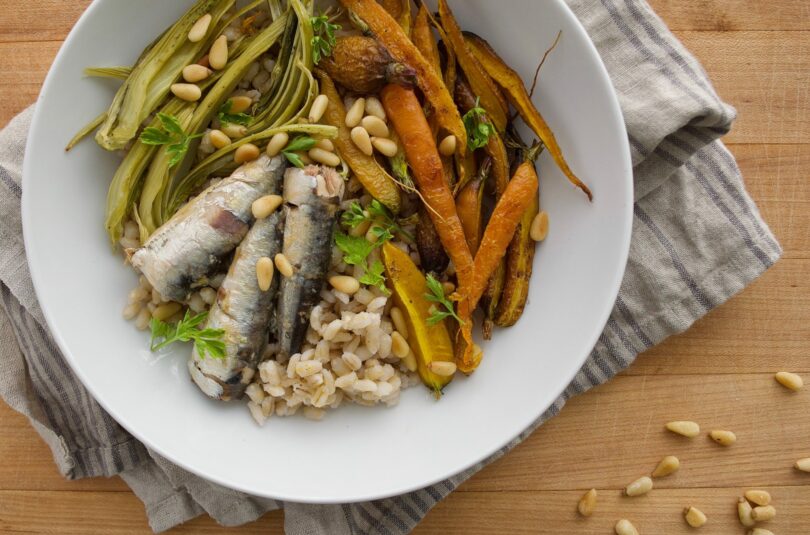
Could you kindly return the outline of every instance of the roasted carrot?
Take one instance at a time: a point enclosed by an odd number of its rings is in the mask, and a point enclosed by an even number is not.
[[[472,258],[456,208],[453,196],[449,186],[445,180],[439,153],[420,103],[413,91],[398,85],[387,85],[381,93],[383,106],[404,147],[405,153],[419,191],[428,206],[428,211],[445,249],[457,271],[461,293],[472,283]]]
[[[394,59],[415,69],[418,84],[437,116],[438,122],[447,132],[456,136],[459,141],[457,145],[459,154],[466,152],[467,135],[461,117],[446,86],[439,75],[435,72],[430,64],[414,45],[396,21],[388,13],[385,9],[374,0],[340,0],[344,7],[351,10],[365,22],[376,37],[386,48]]]
[[[446,0],[439,0],[439,7],[440,22],[446,33],[445,45],[450,48],[455,55],[458,63],[465,75],[475,95],[480,98],[481,105],[488,113],[494,125],[499,132],[504,132],[508,121],[508,104],[501,91],[470,50],[465,41],[463,34],[448,5]]]
[[[456,208],[464,230],[469,249],[472,255],[476,255],[483,232],[483,220],[482,205],[485,182],[489,173],[490,165],[488,161],[482,164],[479,175],[467,184],[456,197]]]
[[[411,11],[410,0],[381,0],[380,2],[382,5],[391,16],[396,19],[406,34],[410,36],[411,28]]]
[[[432,33],[429,18],[429,14],[425,5],[421,4],[415,18],[411,35],[412,42],[438,75],[441,75],[441,62],[437,43]]]
[[[536,242],[530,237],[530,229],[532,222],[539,210],[539,196],[533,196],[533,201],[524,213],[506,255],[506,272],[505,285],[503,289],[494,319],[495,326],[508,327],[514,325],[522,315],[527,300],[536,247]]]
[[[465,39],[469,48],[486,71],[506,93],[507,98],[512,104],[526,123],[542,141],[558,166],[572,184],[580,188],[592,201],[592,194],[590,190],[571,170],[553,133],[544,119],[533,103],[519,75],[505,63],[485,40],[474,34],[465,32]]]

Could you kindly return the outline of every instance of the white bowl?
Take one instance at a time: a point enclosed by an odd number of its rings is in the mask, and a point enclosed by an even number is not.
[[[109,105],[116,85],[82,76],[84,66],[131,65],[142,49],[188,6],[191,0],[96,0],[82,17],[60,51],[44,84],[30,133],[24,167],[23,223],[28,259],[37,294],[54,337],[73,370],[99,403],[127,430],[166,458],[211,481],[256,495],[298,502],[348,502],[380,498],[420,488],[455,474],[492,454],[532,423],[566,387],[588,355],[607,320],[617,294],[627,258],[631,231],[632,182],[628,143],[620,109],[606,71],[585,31],[561,0],[452,1],[461,26],[484,37],[529,81],[541,56],[561,29],[562,41],[543,66],[534,98],[556,135],[572,168],[592,187],[594,203],[569,185],[546,154],[540,159],[541,205],[550,215],[551,231],[536,256],[529,303],[518,326],[496,332],[480,368],[469,378],[454,380],[438,403],[422,386],[407,390],[396,408],[341,407],[316,424],[301,417],[271,419],[262,429],[254,423],[243,403],[223,404],[206,399],[189,380],[185,364],[189,348],[177,348],[165,355],[150,354],[147,337],[120,316],[136,277],[109,248],[103,226],[106,191],[119,159],[88,140],[66,154],[64,146],[77,130]]]

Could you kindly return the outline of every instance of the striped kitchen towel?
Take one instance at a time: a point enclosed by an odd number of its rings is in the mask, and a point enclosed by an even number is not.
[[[437,485],[390,499],[346,505],[302,505],[249,496],[211,484],[167,462],[133,439],[98,406],[71,372],[50,337],[35,298],[25,259],[20,220],[21,166],[31,110],[14,119],[0,135],[0,395],[12,407],[25,415],[51,448],[60,471],[69,479],[120,474],[144,503],[150,524],[157,533],[206,512],[225,526],[251,522],[269,510],[284,506],[286,531],[294,535],[401,534],[409,532],[433,506],[481,468],[509,451],[542,423],[559,412],[568,399],[606,381],[633,362],[638,354],[685,328],[746,286],[776,261],[782,251],[747,194],[735,160],[718,139],[728,132],[736,112],[720,100],[703,70],[643,0],[567,0],[600,51],[618,93],[630,137],[636,189],[633,236],[627,270],[615,308],[592,354],[566,391],[538,421],[493,457]]]

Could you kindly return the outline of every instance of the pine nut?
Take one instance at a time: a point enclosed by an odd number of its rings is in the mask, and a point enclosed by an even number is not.
[[[209,28],[212,18],[212,14],[205,14],[196,21],[191,28],[188,34],[188,40],[195,43],[202,40],[205,36]]]
[[[444,377],[448,377],[454,375],[457,370],[457,366],[454,362],[442,361],[433,361],[428,364],[429,370],[436,375]]]
[[[684,517],[686,521],[689,526],[697,528],[702,526],[706,524],[707,520],[706,516],[703,512],[696,508],[690,506],[684,510]]]
[[[776,381],[780,383],[784,387],[794,391],[800,391],[803,387],[803,382],[802,377],[794,373],[781,371],[775,374]]]
[[[222,132],[232,139],[239,139],[245,137],[247,134],[247,127],[242,125],[234,124],[228,124],[224,125],[221,129]]]
[[[142,331],[146,330],[149,326],[151,318],[152,317],[149,309],[144,306],[138,314],[134,322],[135,328]]]
[[[726,447],[730,446],[736,442],[736,436],[733,432],[724,430],[714,430],[709,433],[710,438],[717,443],[721,445]]]
[[[324,165],[331,167],[338,167],[340,164],[340,158],[334,153],[316,147],[308,150],[308,156],[313,160]]]
[[[141,303],[137,302],[134,302],[127,305],[123,310],[122,315],[125,320],[131,320],[135,318],[140,312],[142,307]]]
[[[398,147],[396,143],[390,139],[377,137],[371,137],[371,142],[375,149],[385,156],[389,157],[393,157],[397,155],[398,151]]]
[[[765,506],[760,506],[754,507],[751,514],[751,518],[756,522],[767,521],[775,517],[776,515],[776,511],[774,507],[770,505]]]
[[[334,144],[330,139],[323,138],[316,141],[315,147],[316,147],[329,152],[335,152],[335,148]]]
[[[379,99],[377,97],[371,96],[366,99],[365,106],[365,113],[376,117],[384,121],[387,121],[387,116],[383,106]]]
[[[209,134],[210,139],[213,146],[217,149],[221,149],[227,146],[231,143],[231,139],[223,132],[220,130],[212,130]]]
[[[674,456],[665,456],[659,463],[653,472],[651,477],[658,478],[667,476],[675,472],[679,469],[680,464],[678,458]]]
[[[751,530],[749,530],[748,535],[773,535],[775,534],[771,531],[763,528],[755,528]]]
[[[298,151],[293,153],[297,155],[304,165],[312,165],[314,162],[307,153],[307,152],[302,151]]]
[[[179,303],[175,302],[170,302],[157,306],[151,315],[157,320],[164,321],[180,311],[182,307]]]
[[[288,144],[289,140],[289,135],[284,132],[273,135],[268,143],[266,148],[266,152],[269,157],[274,157],[280,153],[284,147]]]
[[[402,360],[403,363],[409,371],[413,372],[417,370],[418,364],[415,356],[412,352]]]
[[[198,101],[202,96],[201,90],[197,85],[184,83],[177,83],[172,85],[171,86],[171,92],[176,96],[182,100],[193,102]]]
[[[805,458],[797,461],[796,462],[794,466],[797,469],[804,472],[810,472],[810,458]]]
[[[597,500],[597,493],[596,489],[591,489],[584,494],[581,498],[578,503],[577,509],[580,515],[587,517],[592,515],[595,509]]]
[[[747,500],[757,505],[761,506],[765,506],[770,504],[771,500],[771,495],[767,491],[761,490],[750,490],[746,491],[744,495]]]
[[[629,520],[625,519],[621,519],[615,524],[614,528],[616,535],[639,535],[638,531],[635,527]]]
[[[337,275],[329,278],[329,283],[338,291],[348,295],[354,295],[360,288],[360,283],[354,277],[341,275]]]
[[[308,115],[308,119],[310,123],[318,123],[321,119],[327,109],[329,102],[328,97],[322,94],[315,98],[311,107]]]
[[[390,132],[386,123],[376,116],[366,116],[361,120],[361,125],[370,135],[378,137],[387,138],[390,136]]]
[[[251,208],[253,216],[257,219],[263,219],[269,217],[283,202],[283,198],[279,195],[266,195],[253,202]]]
[[[228,43],[225,35],[222,35],[216,39],[209,52],[209,63],[212,69],[216,70],[220,70],[224,68],[228,61]]]
[[[253,101],[250,97],[246,96],[236,96],[229,99],[231,103],[230,112],[235,114],[242,113],[249,109],[253,105]]]
[[[455,135],[449,135],[443,139],[442,139],[438,147],[439,153],[443,156],[451,156],[455,153],[457,145],[457,139]]]
[[[348,234],[355,237],[365,236],[371,224],[371,221],[365,220],[353,228],[349,229]]]
[[[350,128],[358,126],[363,118],[365,111],[365,99],[361,97],[356,100],[351,106],[348,111],[345,118],[345,125]]]
[[[737,507],[739,522],[745,527],[750,527],[754,526],[755,522],[751,516],[752,512],[752,506],[745,499],[741,497],[738,501]]]
[[[358,149],[366,155],[370,157],[373,153],[373,148],[369,134],[362,126],[356,126],[351,131],[351,137],[352,141]]]
[[[282,253],[278,253],[274,259],[275,265],[278,270],[283,276],[288,278],[293,276],[294,272],[294,269],[288,258]]]
[[[398,332],[394,331],[391,336],[392,342],[391,350],[394,355],[402,359],[408,356],[411,351],[410,347],[404,337]]]
[[[407,324],[405,321],[402,311],[397,307],[391,307],[390,313],[394,326],[397,332],[406,340],[408,340],[409,334]]]
[[[549,217],[547,212],[541,210],[535,217],[532,222],[530,229],[530,237],[536,242],[540,242],[545,240],[548,234],[549,226]]]
[[[259,287],[262,292],[268,291],[271,287],[274,273],[274,265],[272,259],[266,257],[262,257],[257,261],[256,268],[257,280]]]
[[[667,429],[672,432],[686,437],[693,438],[700,434],[700,428],[697,423],[690,421],[673,421],[666,424]]]
[[[243,164],[258,159],[261,153],[260,149],[255,145],[251,143],[246,143],[237,148],[234,154],[234,161],[238,164]]]
[[[643,495],[649,492],[653,487],[653,482],[651,478],[646,476],[644,476],[629,484],[625,489],[625,495],[631,497],[635,497]]]
[[[191,83],[196,83],[206,79],[211,75],[213,71],[201,65],[196,64],[192,64],[183,68],[182,74],[184,81]]]
[[[455,284],[449,281],[442,282],[442,286],[445,296],[449,296],[454,292],[456,288]]]

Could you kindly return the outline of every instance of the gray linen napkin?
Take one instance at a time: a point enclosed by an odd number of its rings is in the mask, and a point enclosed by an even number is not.
[[[286,533],[317,535],[368,534],[396,535],[409,532],[435,504],[485,465],[503,455],[564,406],[566,400],[604,382],[632,363],[636,356],[668,336],[685,330],[697,319],[745,287],[778,259],[782,251],[746,192],[735,160],[717,139],[729,130],[736,111],[719,100],[701,66],[683,47],[643,0],[567,0],[595,42],[617,89],[630,137],[636,184],[633,237],[627,270],[615,308],[591,356],[566,391],[539,420],[500,452],[484,462],[434,486],[394,498],[365,503],[327,506],[303,505],[253,497],[211,484],[169,463],[133,439],[97,405],[70,371],[49,335],[31,285],[22,244],[20,219],[21,165],[31,109],[14,119],[0,136],[0,372],[0,394],[11,407],[29,417],[34,427],[50,446],[59,469],[68,479],[120,474],[145,505],[151,527],[158,533],[205,512],[226,526],[253,521],[267,511],[284,506]]]

